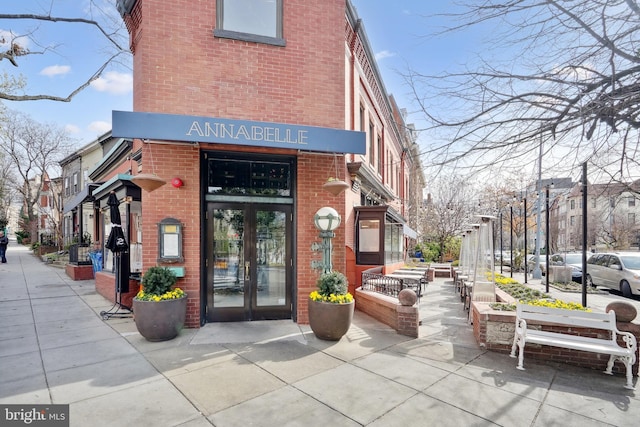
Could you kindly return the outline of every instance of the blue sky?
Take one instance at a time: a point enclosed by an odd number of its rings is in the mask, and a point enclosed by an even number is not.
[[[428,19],[424,16],[453,10],[449,1],[437,2],[418,0],[352,0],[363,22],[387,90],[394,95],[400,107],[412,112],[411,97],[398,72],[406,70],[409,65],[423,72],[436,72],[453,69],[466,62],[476,45],[475,38],[462,34],[448,35],[444,38],[424,38],[426,34],[434,32],[436,28],[428,26],[442,20]],[[55,50],[43,55],[29,56],[20,60],[20,71],[27,77],[30,94],[45,93],[65,96],[80,82],[91,76],[109,54],[106,50],[107,42],[95,29],[77,24],[18,22],[0,21],[0,35],[10,29],[21,34],[31,30],[39,42],[47,46],[55,46]],[[132,110],[132,70],[126,66],[116,64],[104,76],[79,94],[69,103],[49,101],[4,102],[6,107],[28,113],[37,121],[57,124],[67,129],[71,137],[78,141],[78,146],[84,145],[111,128],[111,110]],[[87,0],[22,0],[3,3],[3,13],[43,13],[50,9],[53,16],[86,17],[89,10]],[[14,67],[2,60],[0,72],[14,72]],[[408,121],[419,125],[420,114],[409,115]],[[32,51],[43,50],[30,40],[26,46]],[[112,7],[112,17],[116,22],[120,18]],[[97,0],[105,3],[109,0]]]
[[[41,52],[47,49],[47,53],[42,55],[30,55],[19,59],[19,70],[26,77],[28,85],[27,94],[48,94],[65,97],[78,85],[91,77],[111,53],[106,40],[95,28],[80,24],[21,21],[0,21],[0,35],[8,39],[7,31],[12,30],[14,35],[32,33],[40,45],[23,37],[18,40],[33,52]],[[39,122],[56,124],[68,130],[70,137],[78,141],[78,147],[87,143],[111,129],[111,110],[132,110],[132,73],[130,67],[115,64],[99,79],[67,103],[52,101],[3,101],[5,107],[27,113]],[[22,0],[2,3],[3,13],[26,13],[43,14],[50,10],[52,16],[75,17],[89,17],[88,1],[82,0]],[[15,68],[7,61],[1,61],[0,71],[15,74]],[[110,11],[116,16],[115,8]]]

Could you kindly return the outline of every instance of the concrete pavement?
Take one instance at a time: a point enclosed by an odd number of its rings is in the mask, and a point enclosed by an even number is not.
[[[13,242],[8,251],[8,264],[0,264],[0,404],[70,404],[70,426],[306,426],[488,426],[573,426],[630,425],[640,418],[640,402],[636,391],[624,389],[624,378],[589,370],[526,360],[527,371],[517,371],[515,360],[506,355],[486,351],[477,345],[461,303],[448,279],[438,279],[429,285],[420,307],[422,323],[419,339],[409,339],[357,311],[350,332],[339,342],[318,341],[308,327],[285,321],[209,324],[199,330],[185,329],[175,340],[159,343],[146,342],[137,332],[132,318],[102,320],[98,313],[112,305],[95,292],[93,280],[72,282],[62,270],[47,265]],[[589,305],[604,307],[615,296],[606,294],[589,296]],[[561,294],[561,299],[580,301],[581,294]]]

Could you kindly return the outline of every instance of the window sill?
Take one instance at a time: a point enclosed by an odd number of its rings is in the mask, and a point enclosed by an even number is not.
[[[253,34],[232,31],[219,29],[214,29],[213,33],[214,37],[238,40],[272,45],[284,47],[286,43],[285,39],[281,38],[264,36]]]

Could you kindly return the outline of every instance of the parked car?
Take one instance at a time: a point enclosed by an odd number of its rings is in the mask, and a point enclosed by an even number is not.
[[[536,263],[536,256],[534,255],[527,255],[527,270],[530,274],[534,271]],[[547,274],[546,273],[546,260],[544,255],[540,255],[539,258],[539,266],[543,275]]]
[[[587,283],[592,286],[601,286],[620,291],[626,297],[630,297],[633,295],[640,295],[640,252],[615,252],[611,253],[601,253],[593,254],[589,259],[587,263]]]
[[[565,253],[559,253],[551,255],[549,261],[551,266],[570,266],[572,269],[571,275],[572,277],[572,281],[580,283],[582,282],[582,253],[578,252],[569,252]]]

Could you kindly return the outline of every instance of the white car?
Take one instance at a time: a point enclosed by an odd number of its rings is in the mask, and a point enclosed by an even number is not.
[[[586,279],[588,284],[592,286],[601,286],[620,291],[626,297],[630,297],[633,295],[640,295],[640,252],[615,252],[613,253],[597,253],[592,255],[587,262],[587,274]]]
[[[536,264],[535,255],[528,255],[527,258],[527,269],[529,273],[533,272]],[[546,275],[546,262],[545,255],[540,255],[539,258],[539,266],[541,270],[542,275]]]

